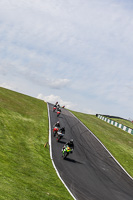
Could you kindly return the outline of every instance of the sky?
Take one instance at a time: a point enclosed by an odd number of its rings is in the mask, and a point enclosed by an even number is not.
[[[0,86],[6,88],[37,98],[53,103],[58,101],[61,106],[64,105],[69,109],[90,114],[103,114],[117,116],[128,119],[133,119],[133,0],[52,0],[0,0]]]

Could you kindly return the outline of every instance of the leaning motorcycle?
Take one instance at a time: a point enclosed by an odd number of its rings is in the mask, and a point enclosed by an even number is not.
[[[53,129],[53,133],[54,137],[55,137],[59,129],[58,127],[54,127]]]
[[[62,155],[63,159],[67,159],[66,158],[69,154],[70,153],[74,152],[73,151],[73,149],[71,149],[68,145],[66,146],[62,149]]]
[[[57,131],[56,137],[57,141],[58,143],[64,135],[65,134],[61,132],[63,131]]]
[[[61,113],[59,109],[57,112],[57,117],[59,117],[60,113]]]
[[[53,110],[54,113],[56,109],[56,108],[54,105]]]

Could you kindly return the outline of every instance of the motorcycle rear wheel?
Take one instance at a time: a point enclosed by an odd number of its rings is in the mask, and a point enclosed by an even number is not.
[[[56,131],[53,132],[54,138],[56,135]]]

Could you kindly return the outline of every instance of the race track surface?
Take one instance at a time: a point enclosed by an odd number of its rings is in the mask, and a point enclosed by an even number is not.
[[[115,161],[101,144],[97,140],[89,130],[84,127],[70,112],[63,108],[61,114],[58,118],[57,114],[53,112],[53,105],[48,103],[50,112],[51,126],[52,131],[53,124],[59,120],[60,121],[60,125],[65,127],[66,131],[64,138],[58,143],[51,133],[52,149],[52,153],[54,162],[57,169],[61,177],[65,183],[77,200],[133,200],[133,181],[122,169]],[[73,153],[69,155],[67,159],[63,161],[61,150],[64,144],[72,138],[74,139],[75,148]]]

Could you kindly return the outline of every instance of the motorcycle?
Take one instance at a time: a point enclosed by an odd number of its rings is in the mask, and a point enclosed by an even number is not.
[[[56,108],[54,105],[53,110],[54,113],[56,109]]]
[[[58,143],[64,135],[65,133],[65,128],[64,127],[62,128],[58,131],[57,132],[56,136],[57,140]]]
[[[59,129],[58,127],[54,127],[53,129],[53,133],[54,137],[55,137]]]
[[[64,147],[63,147],[62,151],[62,155],[63,159],[67,159],[66,158],[69,154],[70,153],[74,152],[73,151],[73,149],[71,149],[68,145]]]
[[[57,116],[58,118],[61,112],[60,110],[57,110]]]

